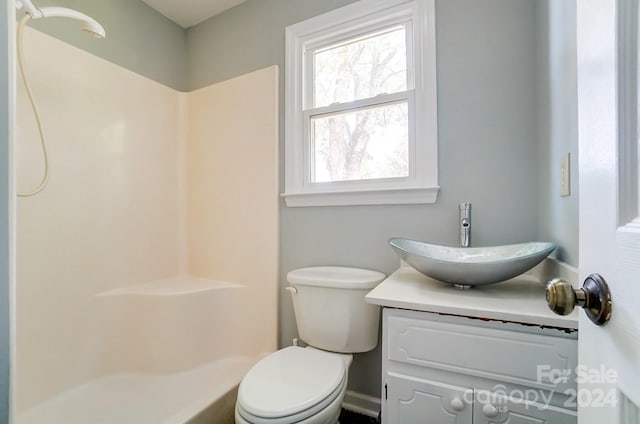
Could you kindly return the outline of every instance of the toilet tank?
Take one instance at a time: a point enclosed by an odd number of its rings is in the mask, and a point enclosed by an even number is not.
[[[300,339],[310,345],[323,350],[345,353],[354,353],[370,351],[377,346],[380,315],[380,306],[365,303],[365,295],[386,277],[380,272],[361,269],[341,267],[313,267],[294,270],[287,274],[287,279],[290,284],[298,331]]]

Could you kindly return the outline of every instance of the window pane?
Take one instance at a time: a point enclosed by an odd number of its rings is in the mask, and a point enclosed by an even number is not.
[[[314,85],[314,107],[321,107],[336,103],[342,103],[372,97],[384,93],[393,93],[407,90],[407,73],[406,28],[402,26],[389,29],[345,42],[315,52],[313,69]]]
[[[372,108],[319,117],[311,119],[312,141],[312,161],[314,166],[311,177],[312,182],[326,182],[405,177],[409,176],[408,156],[408,104],[404,103],[389,104]]]

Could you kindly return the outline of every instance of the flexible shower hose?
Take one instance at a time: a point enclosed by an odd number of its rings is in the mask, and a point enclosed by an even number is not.
[[[31,17],[26,13],[19,21],[17,31],[17,58],[21,77],[34,114],[40,139],[44,162],[44,174],[38,186],[31,190],[25,193],[18,193],[17,197],[31,197],[41,192],[47,185],[49,178],[49,165],[48,156],[43,128],[40,119],[33,96],[31,87],[26,76],[23,63],[23,34],[24,26]]]

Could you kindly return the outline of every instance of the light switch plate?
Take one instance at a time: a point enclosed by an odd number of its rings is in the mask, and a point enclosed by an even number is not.
[[[566,153],[566,154],[562,156],[560,163],[560,196],[568,196],[571,194],[570,179],[570,153]]]

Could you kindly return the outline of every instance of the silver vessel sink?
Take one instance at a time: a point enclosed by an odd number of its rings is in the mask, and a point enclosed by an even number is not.
[[[490,247],[468,247],[462,248],[445,246],[400,238],[391,238],[389,243],[400,257],[416,270],[427,276],[440,281],[455,285],[461,288],[492,284],[504,281],[519,275],[531,269],[549,255],[555,248],[554,243],[536,242]]]

